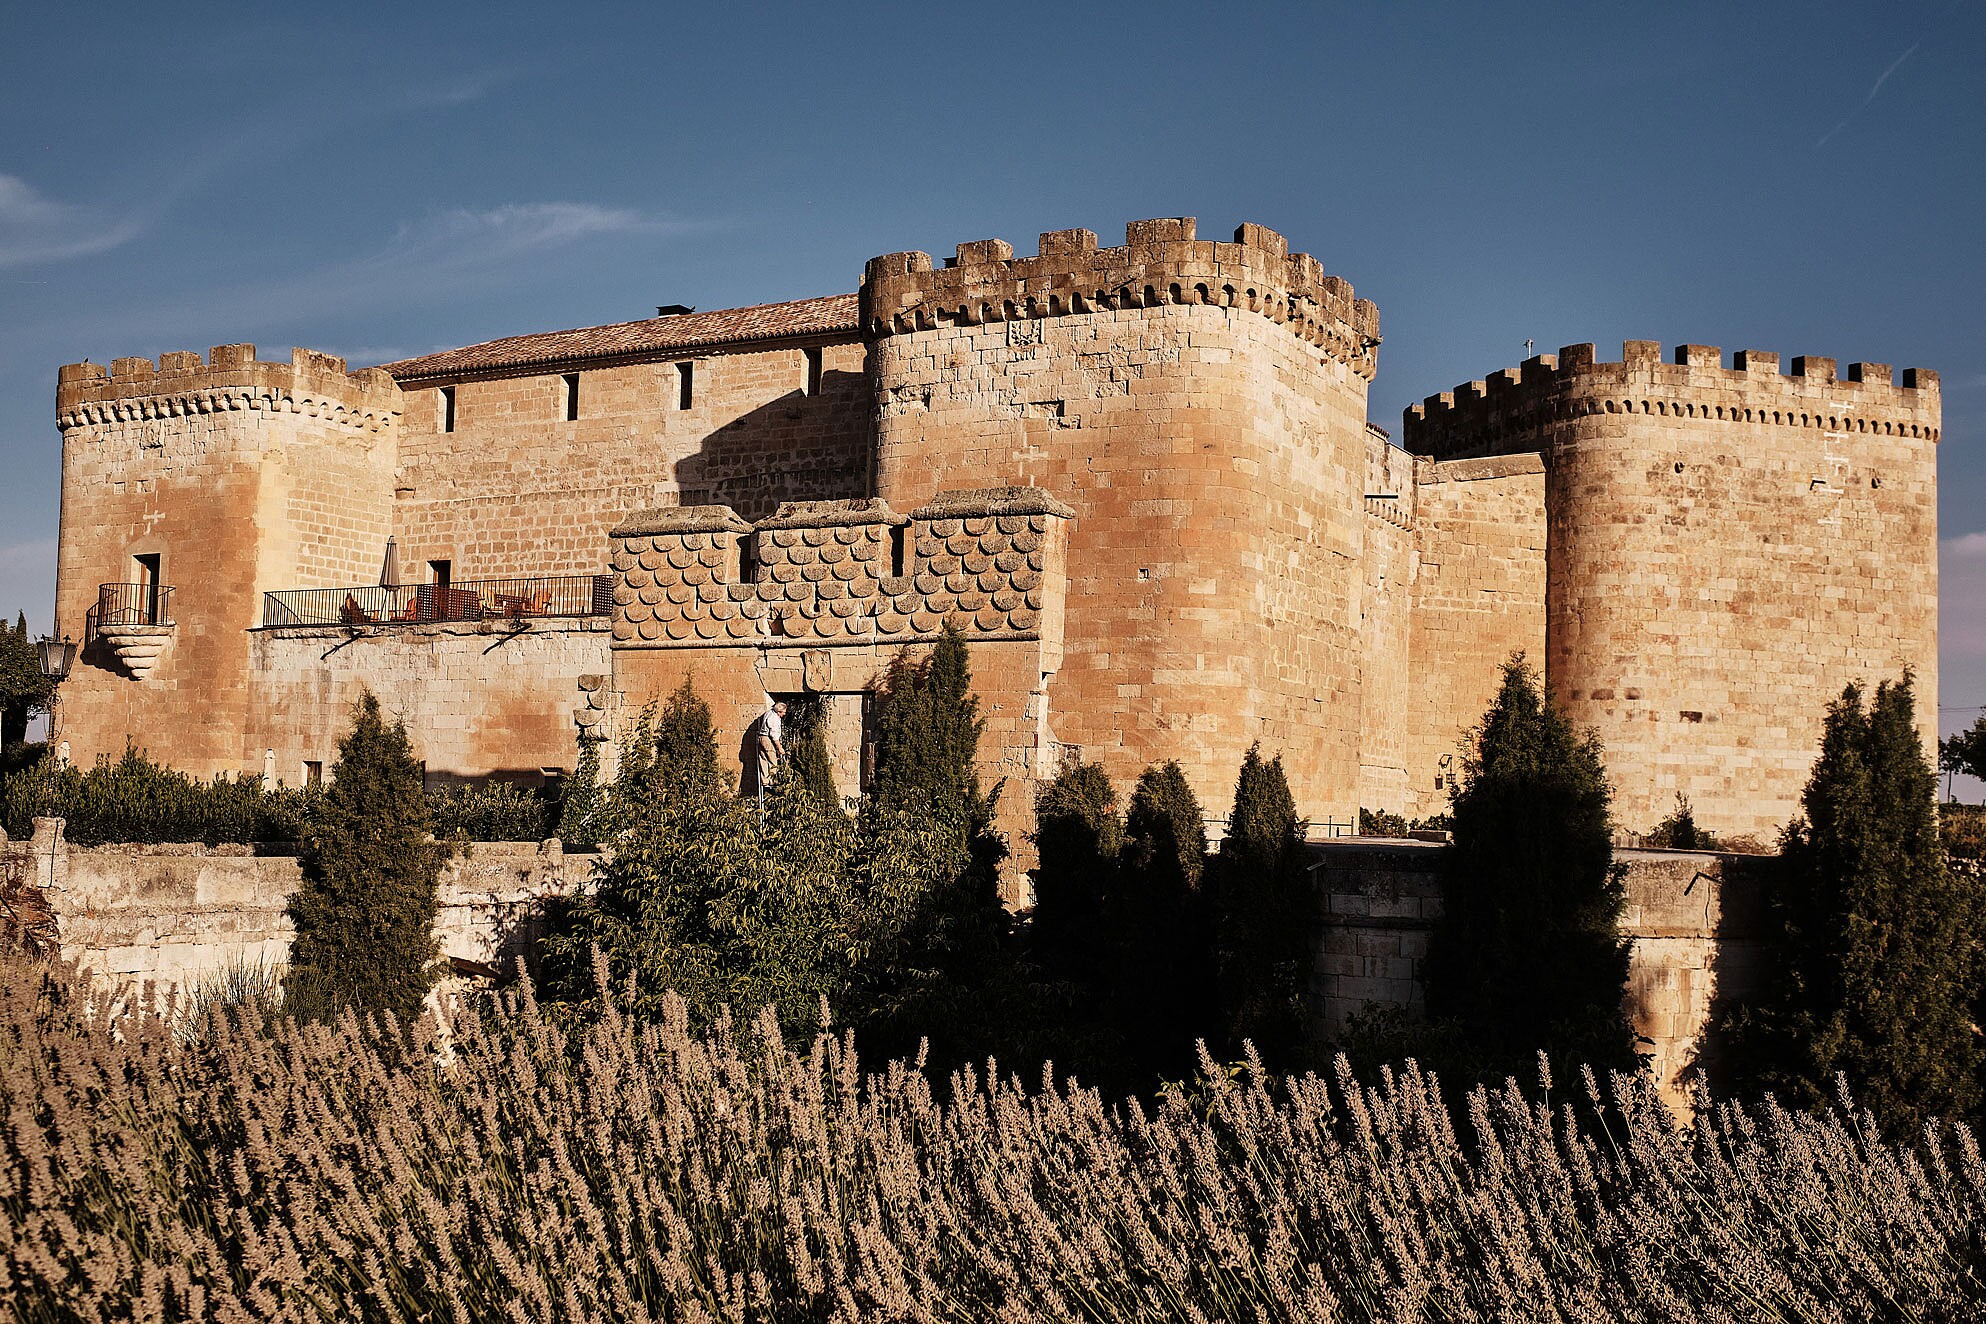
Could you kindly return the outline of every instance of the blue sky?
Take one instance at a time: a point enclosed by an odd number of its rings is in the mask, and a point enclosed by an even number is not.
[[[1948,729],[1986,699],[1986,323],[1984,2],[1773,5],[942,6],[505,4],[462,5],[8,7],[0,67],[0,608],[48,618],[59,485],[53,378],[58,364],[253,339],[272,358],[301,343],[370,363],[512,333],[632,319],[667,301],[719,307],[853,289],[868,256],[999,235],[1027,252],[1039,230],[1085,225],[1117,241],[1128,218],[1187,214],[1215,235],[1246,219],[1274,226],[1380,304],[1384,337],[1372,417],[1393,428],[1405,403],[1565,343],[1647,338],[1925,366],[1942,372],[1943,698]]]

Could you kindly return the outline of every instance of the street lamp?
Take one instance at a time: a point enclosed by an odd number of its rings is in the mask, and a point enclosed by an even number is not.
[[[43,676],[58,683],[66,679],[70,672],[76,653],[76,645],[67,638],[57,641],[45,635],[36,645],[39,669]]]

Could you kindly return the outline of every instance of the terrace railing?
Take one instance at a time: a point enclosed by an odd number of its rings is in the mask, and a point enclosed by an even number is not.
[[[601,575],[519,577],[458,582],[448,585],[366,586],[265,592],[262,628],[406,626],[445,622],[610,616],[613,604],[613,576]]]

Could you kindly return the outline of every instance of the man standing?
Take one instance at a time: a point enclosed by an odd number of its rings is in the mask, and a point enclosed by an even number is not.
[[[786,711],[786,705],[783,701],[774,703],[760,719],[757,746],[757,783],[761,790],[769,787],[779,764],[784,760],[783,733],[783,721]]]

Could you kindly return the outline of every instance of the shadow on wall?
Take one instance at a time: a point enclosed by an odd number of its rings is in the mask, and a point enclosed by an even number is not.
[[[695,454],[678,461],[674,475],[681,505],[726,504],[749,522],[770,516],[783,501],[859,498],[871,495],[872,475],[869,387],[865,373],[827,370],[814,394],[795,390],[750,411],[708,434]]]
[[[1712,1093],[1722,1098],[1730,1094],[1732,1061],[1729,1050],[1728,1021],[1733,1012],[1765,994],[1770,976],[1772,934],[1771,893],[1782,862],[1777,855],[1725,855],[1723,859],[1718,908],[1707,972],[1709,983],[1707,1016],[1686,1069],[1702,1073]]]

